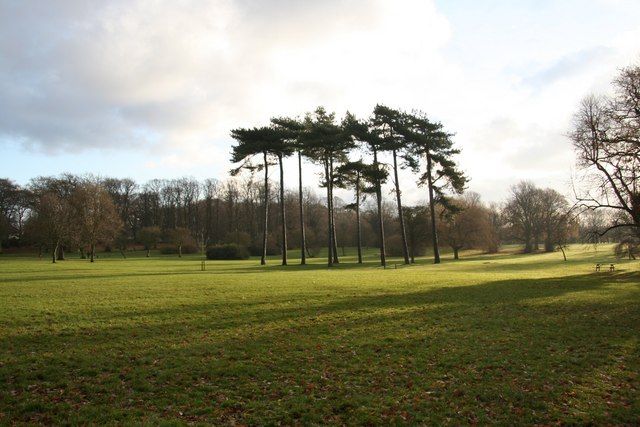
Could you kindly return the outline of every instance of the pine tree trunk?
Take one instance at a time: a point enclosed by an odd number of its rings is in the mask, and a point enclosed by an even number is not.
[[[266,265],[267,245],[267,238],[268,216],[269,191],[268,178],[268,162],[267,155],[266,151],[263,152],[264,162],[264,207],[263,230],[263,240],[262,244],[261,265]]]
[[[384,223],[382,209],[382,203],[381,184],[380,179],[376,176],[376,196],[377,204],[379,236],[380,254],[380,259],[382,267],[386,267],[385,241],[384,228]],[[379,171],[379,167],[377,155],[377,150],[375,149],[373,150],[374,160],[374,166],[376,171]]]
[[[435,204],[433,187],[432,166],[432,162],[431,158],[430,153],[427,152],[427,176],[429,196],[430,211],[432,232],[432,238],[434,257],[434,264],[440,264],[440,255],[439,251],[437,230],[435,208]]]
[[[333,253],[332,255],[333,247],[332,218],[333,218],[331,210],[331,202],[332,198],[330,182],[329,167],[328,159],[325,159],[325,180],[327,191],[327,211],[328,219],[327,217],[328,225],[328,245],[327,249],[328,253],[327,257],[328,267],[331,267],[333,264]]]
[[[287,240],[286,219],[286,215],[284,195],[284,182],[283,159],[281,154],[278,157],[279,162],[280,180],[280,205],[282,237],[282,265],[287,265]]]
[[[357,232],[357,249],[358,263],[361,264],[363,263],[362,256],[362,234],[361,229],[360,206],[360,173],[359,170],[356,174],[356,210]]]
[[[331,196],[331,221],[332,229],[331,227],[333,246],[332,250],[333,254],[333,264],[339,264],[337,239],[336,232],[335,209],[334,205],[333,186],[334,177],[333,172],[333,158],[330,161],[330,174],[331,180],[330,178]]]
[[[306,242],[305,223],[304,219],[303,196],[302,169],[302,156],[300,151],[298,151],[298,158],[299,180],[299,213],[300,223],[301,245],[301,265],[306,265]]]
[[[399,183],[397,160],[397,154],[396,150],[393,150],[393,162],[395,185],[397,205],[399,220],[401,236],[403,256],[405,264],[410,264],[407,241],[404,218],[403,213],[401,199],[401,193]]]

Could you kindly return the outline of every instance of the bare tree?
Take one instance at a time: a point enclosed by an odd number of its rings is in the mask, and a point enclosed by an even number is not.
[[[523,242],[524,246],[524,252],[529,253],[533,251],[535,246],[533,241],[536,237],[536,228],[540,222],[539,190],[531,182],[523,181],[511,187],[511,195],[506,204],[503,210],[505,222],[509,225],[509,229],[512,237]]]
[[[459,251],[463,249],[480,248],[485,244],[487,237],[487,230],[490,226],[489,221],[489,213],[483,205],[478,194],[470,192],[466,194],[462,197],[451,200],[449,209],[442,208],[441,213],[442,220],[440,223],[442,240],[448,244],[452,249],[454,254],[454,259],[459,260]]]
[[[112,200],[108,192],[99,184],[95,182],[85,182],[78,186],[71,196],[70,201],[72,206],[73,222],[77,228],[79,241],[88,245],[90,252],[90,262],[94,262],[96,245],[99,243],[108,243],[115,239],[119,232],[122,226],[122,221]]]
[[[639,230],[640,224],[640,65],[623,68],[613,83],[615,94],[610,97],[589,96],[583,100],[574,118],[573,130],[570,135],[582,173],[580,185],[576,192],[578,206],[593,210],[601,209],[619,211],[623,215],[614,215],[614,221],[598,234],[603,235],[612,229],[623,228]]]
[[[150,257],[150,251],[158,242],[161,236],[161,231],[159,227],[155,226],[151,226],[149,227],[144,227],[139,230],[138,237],[141,243],[143,244],[146,251],[146,257]]]
[[[178,251],[178,256],[182,258],[182,252],[183,246],[192,241],[192,238],[190,232],[187,228],[182,227],[178,227],[170,231],[169,236],[171,241],[176,247]]]

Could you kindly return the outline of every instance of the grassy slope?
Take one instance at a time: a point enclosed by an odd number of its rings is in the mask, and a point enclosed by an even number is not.
[[[372,263],[363,267],[344,264],[330,271],[319,264],[281,268],[274,259],[268,267],[257,267],[255,261],[210,263],[201,273],[198,258],[102,259],[94,264],[74,259],[53,265],[44,260],[0,256],[0,424],[19,422],[146,422],[309,423],[499,422],[640,423],[640,308],[640,263],[618,261],[618,273],[593,273],[594,262],[611,261],[609,248],[573,247],[565,264],[559,254],[479,256],[435,266],[425,260],[415,267],[381,270]]]

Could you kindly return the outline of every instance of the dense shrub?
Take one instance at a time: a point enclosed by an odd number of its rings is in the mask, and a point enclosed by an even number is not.
[[[217,245],[207,248],[206,255],[207,259],[212,260],[241,260],[249,258],[249,251],[245,246],[241,246],[236,244],[220,244],[222,245]]]

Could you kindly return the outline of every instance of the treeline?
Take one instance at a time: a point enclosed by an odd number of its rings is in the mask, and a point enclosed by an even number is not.
[[[79,252],[81,256],[92,260],[97,246],[123,252],[134,248],[149,250],[160,245],[163,251],[178,254],[199,252],[212,245],[231,243],[246,247],[254,257],[262,254],[263,185],[251,176],[230,178],[223,181],[212,179],[200,181],[191,178],[153,180],[141,185],[130,179],[103,178],[65,174],[60,176],[34,178],[28,185],[20,186],[7,179],[0,179],[0,240],[3,246],[34,248],[42,254],[48,253],[53,261],[64,259],[65,251]],[[589,230],[605,219],[590,216],[579,222],[569,214],[567,202],[554,190],[537,188],[529,183],[523,182],[513,187],[511,196],[502,204],[486,205],[475,192],[451,198],[447,207],[435,205],[440,243],[451,248],[456,259],[462,249],[477,249],[488,253],[497,252],[503,243],[522,243],[526,251],[559,249],[565,242],[590,239]],[[346,247],[358,247],[358,239],[363,247],[379,247],[377,203],[368,195],[362,204],[359,223],[353,203],[334,197],[336,251],[343,255]],[[305,223],[306,257],[315,257],[326,245],[327,203],[309,187],[302,192]],[[410,262],[425,254],[433,241],[430,205],[405,206],[403,212]],[[395,204],[390,200],[383,200],[382,211],[386,240],[385,251],[391,256],[403,256],[401,232]],[[298,191],[284,190],[289,249],[301,249],[301,234]],[[283,246],[280,233],[271,231],[268,235],[268,255],[280,255]],[[269,220],[275,230],[280,230],[279,197],[270,197]]]

